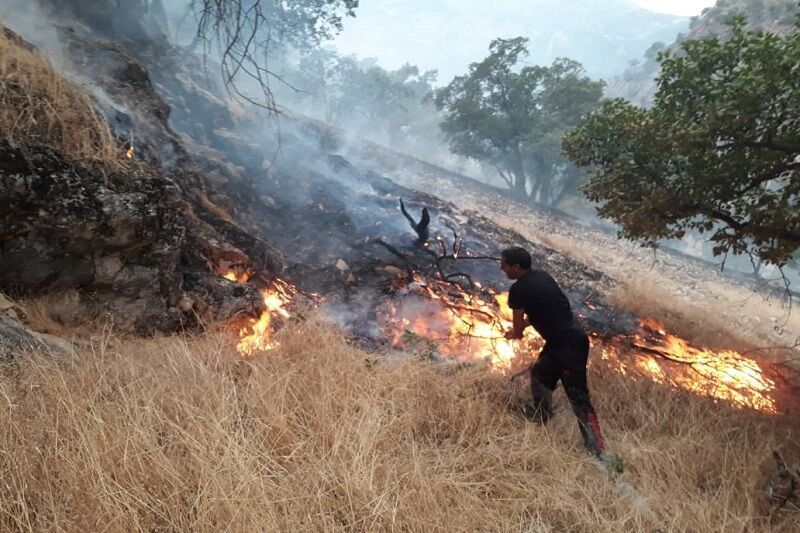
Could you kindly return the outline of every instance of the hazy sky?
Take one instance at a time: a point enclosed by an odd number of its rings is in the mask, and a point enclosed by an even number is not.
[[[665,13],[682,16],[688,16],[699,15],[704,8],[714,6],[715,0],[670,0],[666,1],[662,0],[630,0],[635,4],[652,11],[656,12]]]
[[[332,43],[340,53],[376,58],[383,68],[395,69],[408,62],[422,68],[439,70],[439,83],[447,83],[453,76],[464,72],[468,64],[485,56],[489,43],[493,38],[523,36],[531,38],[531,60],[544,65],[556,57],[570,57],[581,62],[592,77],[605,77],[621,73],[630,60],[640,59],[646,49],[655,41],[671,43],[679,33],[688,29],[689,16],[700,14],[703,8],[714,4],[714,0],[474,0],[362,0],[356,12],[356,18],[344,20],[344,30]]]

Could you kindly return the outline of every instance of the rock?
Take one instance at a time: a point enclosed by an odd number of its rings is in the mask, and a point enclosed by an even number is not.
[[[82,293],[74,289],[70,289],[51,295],[47,296],[48,315],[59,323],[68,326],[75,326],[95,320],[99,314],[98,306],[92,300],[90,296]]]
[[[95,282],[103,284],[112,284],[117,275],[123,269],[123,264],[119,257],[115,256],[96,257],[94,261],[95,273]]]
[[[0,287],[25,295],[54,295],[55,319],[68,325],[105,315],[120,329],[144,334],[173,331],[232,316],[258,316],[263,304],[255,286],[235,292],[214,268],[220,257],[237,263],[244,271],[253,272],[264,281],[276,276],[283,268],[281,256],[270,246],[259,223],[264,214],[250,209],[258,195],[242,169],[217,152],[217,167],[201,170],[186,150],[187,138],[174,133],[170,124],[171,106],[194,90],[192,108],[197,112],[204,105],[210,113],[200,115],[212,121],[219,139],[242,142],[231,135],[233,122],[227,109],[209,91],[184,87],[169,104],[156,91],[148,65],[126,53],[132,48],[152,50],[167,43],[151,39],[122,45],[94,36],[89,29],[79,25],[63,31],[64,53],[93,87],[94,101],[118,139],[130,139],[136,147],[136,163],[104,171],[67,160],[59,154],[41,147],[13,148],[0,137],[0,197],[3,205],[0,228]]]
[[[400,268],[393,265],[382,265],[384,266],[377,267],[376,270],[384,271],[394,276],[400,276],[405,275],[406,272]]]
[[[0,361],[12,359],[21,352],[31,349],[48,351],[53,354],[62,354],[72,352],[72,345],[65,340],[55,336],[36,332],[23,323],[24,310],[1,293],[0,294]]]
[[[194,303],[191,298],[184,294],[180,298],[177,303],[177,306],[182,312],[187,313],[193,309]]]

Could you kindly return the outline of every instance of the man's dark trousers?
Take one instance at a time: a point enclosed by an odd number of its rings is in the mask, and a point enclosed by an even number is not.
[[[589,339],[581,329],[572,329],[554,339],[547,341],[537,361],[531,368],[531,385],[535,418],[542,423],[546,423],[552,415],[552,395],[560,379],[578,421],[580,430],[586,447],[591,453],[599,457],[605,450],[605,446],[596,415],[591,403],[588,389],[586,368],[589,351]]]

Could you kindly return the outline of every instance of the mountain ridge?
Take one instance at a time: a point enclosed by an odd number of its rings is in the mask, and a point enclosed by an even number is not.
[[[795,30],[794,22],[800,8],[800,4],[792,0],[719,0],[714,6],[705,10],[700,16],[692,18],[688,32],[678,34],[675,40],[668,45],[656,42],[644,52],[644,61],[629,66],[623,73],[608,80],[606,97],[619,97],[627,99],[638,105],[648,106],[656,92],[655,80],[659,72],[659,65],[656,53],[664,48],[677,53],[683,41],[693,39],[723,38],[729,34],[728,23],[737,16],[746,16],[748,29],[774,32],[779,35],[784,35]]]
[[[378,56],[385,68],[395,68],[406,62],[417,63],[423,70],[438,69],[443,83],[466,70],[468,65],[484,57],[490,41],[498,37],[525,36],[531,38],[531,63],[549,63],[557,57],[568,57],[580,61],[592,77],[604,77],[622,70],[629,60],[636,58],[642,49],[655,40],[669,39],[688,26],[688,18],[655,13],[639,7],[627,0],[608,2],[585,0],[564,5],[538,0],[531,2],[507,0],[486,5],[469,6],[450,1],[432,4],[415,1],[398,6],[389,0],[378,0],[372,4],[360,6],[355,20],[347,20],[344,31],[333,43],[343,53],[355,53],[361,56]],[[405,31],[387,39],[386,27],[405,23]],[[442,45],[446,42],[459,43],[450,49]],[[465,34],[464,28],[469,28],[470,34]]]

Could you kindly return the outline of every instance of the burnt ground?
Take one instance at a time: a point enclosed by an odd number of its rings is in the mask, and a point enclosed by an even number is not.
[[[500,249],[518,243],[530,249],[537,265],[547,266],[561,282],[574,304],[595,330],[609,335],[632,328],[632,318],[609,307],[598,289],[611,283],[601,271],[554,252],[553,248],[505,228],[482,213],[455,205],[447,195],[430,194],[425,187],[404,187],[368,165],[357,164],[337,152],[341,147],[325,138],[325,126],[301,117],[273,117],[239,112],[209,80],[198,57],[164,43],[122,43],[128,57],[145,65],[154,89],[170,108],[170,124],[179,134],[190,158],[219,186],[220,194],[212,199],[280,251],[285,267],[281,276],[308,292],[323,293],[331,306],[347,309],[350,324],[362,332],[374,331],[375,309],[414,274],[448,279],[472,291],[476,282],[500,292],[509,285],[496,264]],[[417,220],[423,207],[432,213],[430,247],[425,250],[414,245],[417,237],[398,208],[401,197]],[[93,46],[91,39],[81,39],[83,54]]]
[[[0,278],[0,288],[20,296],[58,291],[77,291],[76,320],[91,306],[93,317],[110,313],[118,323],[144,334],[182,330],[227,317],[257,315],[260,310],[251,297],[277,275],[307,291],[323,294],[329,306],[343,311],[358,334],[376,336],[376,310],[415,278],[445,279],[455,288],[478,292],[477,284],[500,291],[509,286],[496,265],[500,248],[519,243],[530,249],[538,265],[549,265],[582,315],[598,318],[591,329],[612,334],[631,328],[632,317],[616,314],[593,287],[607,285],[604,274],[506,229],[474,210],[466,210],[422,188],[403,187],[367,166],[355,164],[336,152],[337,145],[321,141],[319,125],[301,118],[269,116],[235,106],[196,55],[158,39],[109,40],[82,24],[62,19],[56,27],[64,42],[64,53],[75,79],[86,87],[117,138],[134,146],[134,167],[108,184],[104,175],[59,161],[58,154],[40,156],[64,167],[59,190],[33,185],[52,182],[51,173],[31,164],[39,154],[20,156],[26,165],[3,167],[3,184],[17,200],[5,217],[3,259],[8,265],[22,256],[42,275]],[[429,248],[416,246],[417,236],[398,209],[401,197],[415,218],[426,207],[431,215]],[[220,278],[231,267],[253,274],[248,282],[238,283]],[[94,226],[117,228],[104,239],[92,239]],[[14,154],[7,148],[2,149],[9,162]],[[158,253],[166,254],[166,261],[154,261]]]
[[[601,274],[596,280],[588,280],[587,287],[605,295],[623,285],[631,285],[641,293],[642,299],[669,299],[663,305],[654,306],[654,312],[668,308],[686,311],[683,320],[696,322],[701,329],[704,322],[723,325],[744,337],[755,337],[757,345],[776,349],[775,356],[782,360],[800,360],[800,353],[782,348],[795,346],[800,338],[800,307],[797,297],[788,300],[782,284],[758,281],[734,272],[721,270],[719,266],[667,249],[654,251],[617,238],[614,232],[582,221],[557,211],[535,208],[515,201],[496,189],[472,179],[366,142],[352,143],[347,155],[354,161],[368,165],[406,187],[423,187],[432,194],[449,199],[461,209],[472,210],[489,220],[498,230],[545,247],[550,251],[544,259],[546,267],[554,269],[558,279],[559,263],[564,257]],[[651,287],[654,297],[648,294]]]
[[[69,59],[80,69],[82,81],[93,85],[98,105],[119,139],[133,139],[137,158],[159,182],[168,183],[174,193],[173,206],[164,213],[177,215],[188,238],[171,249],[168,281],[153,299],[158,311],[153,330],[191,328],[197,308],[230,307],[231,298],[222,301],[214,295],[245,291],[246,303],[211,316],[242,317],[258,313],[249,296],[277,275],[297,285],[302,291],[323,294],[328,307],[355,336],[379,344],[388,342],[380,328],[381,310],[415,279],[444,280],[456,291],[484,292],[479,286],[501,292],[509,286],[497,265],[500,249],[519,244],[531,251],[536,265],[549,270],[562,286],[589,331],[607,338],[639,329],[635,317],[612,306],[606,296],[621,283],[639,279],[692,304],[727,312],[743,330],[764,321],[778,344],[790,344],[791,328],[769,328],[780,317],[741,312],[748,288],[704,266],[672,254],[653,255],[620,243],[613,235],[514,202],[481,183],[366,143],[344,148],[330,139],[330,128],[301,117],[274,117],[240,109],[212,81],[201,59],[164,41],[106,41],[82,26],[61,25]],[[97,259],[121,261],[121,272],[138,272],[132,291],[148,287],[147,279],[165,277],[138,267],[148,265],[148,247],[134,247],[139,253],[122,255],[103,242],[99,249],[80,257],[91,266],[85,279],[66,288],[97,296],[99,290]],[[417,236],[398,208],[401,197],[415,219],[425,207],[431,214],[429,247],[415,245]],[[254,274],[249,282],[239,283],[220,278],[228,266]],[[139,194],[142,180],[123,180],[119,194]],[[107,308],[120,296],[116,280],[106,288],[109,297],[96,303]],[[141,200],[143,214],[163,196],[157,191]],[[24,232],[19,247],[41,246]],[[46,204],[48,198],[32,196],[25,205]],[[126,306],[125,314],[135,319],[136,307]],[[83,183],[66,191],[90,190]],[[92,186],[98,178],[82,174]],[[63,246],[53,250],[61,261]],[[61,232],[60,243],[71,241]],[[181,308],[182,297],[191,300]]]

